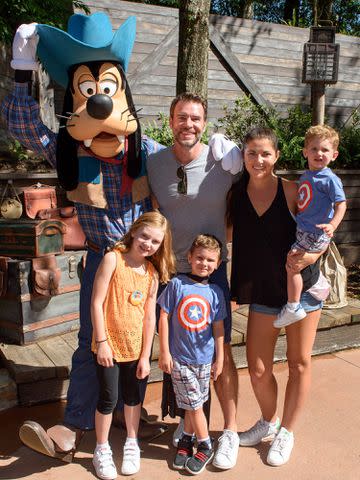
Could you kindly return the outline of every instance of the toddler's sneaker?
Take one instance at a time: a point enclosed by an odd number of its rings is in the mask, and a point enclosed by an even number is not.
[[[181,417],[179,423],[173,434],[173,445],[176,449],[177,448],[179,441],[182,438],[184,429],[184,419],[182,418]]]
[[[112,451],[109,445],[108,447],[97,448],[95,449],[92,461],[96,472],[97,477],[103,480],[113,480],[117,478],[117,472],[116,467],[113,461]]]
[[[295,310],[291,310],[286,304],[282,309],[273,323],[274,328],[280,328],[285,327],[292,324],[305,318],[307,314],[301,305]]]
[[[174,459],[173,464],[173,468],[177,470],[181,470],[185,468],[186,463],[188,459],[192,457],[193,453],[193,438],[187,435],[184,435],[178,442],[177,452]]]
[[[238,454],[239,446],[239,437],[237,433],[230,430],[225,429],[223,433],[218,440],[218,447],[215,454],[212,464],[217,468],[225,470],[233,468],[236,464]]]
[[[122,475],[132,475],[136,473],[140,470],[140,449],[136,441],[130,441],[126,440],[123,451],[123,460],[121,470]]]
[[[274,440],[269,450],[267,458],[267,464],[274,466],[280,466],[284,464],[289,460],[294,444],[294,437],[293,433],[288,431],[283,427],[282,427],[277,435]]]
[[[275,437],[278,432],[280,428],[280,421],[278,417],[273,423],[266,421],[262,418],[252,427],[248,430],[239,434],[239,442],[240,446],[252,446],[256,445],[262,441],[271,438]]]
[[[196,475],[201,473],[205,469],[206,465],[210,462],[214,455],[214,449],[205,442],[200,442],[198,446],[196,454],[188,459],[186,463],[185,468],[190,474]]]

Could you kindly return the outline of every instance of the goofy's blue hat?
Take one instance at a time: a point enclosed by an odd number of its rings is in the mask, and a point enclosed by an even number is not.
[[[91,61],[115,61],[120,63],[125,72],[127,68],[135,39],[136,25],[136,17],[130,17],[123,23],[117,31],[113,33],[110,21],[107,15],[101,12],[97,12],[89,16],[81,14],[75,14],[70,17],[68,24],[68,32],[59,29],[48,25],[41,24],[37,25],[37,32],[39,39],[37,54],[43,65],[52,79],[65,88],[68,84],[68,70],[70,66]]]

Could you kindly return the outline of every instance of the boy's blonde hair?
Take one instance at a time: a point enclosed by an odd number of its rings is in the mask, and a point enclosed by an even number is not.
[[[208,234],[200,234],[198,235],[197,235],[192,244],[190,248],[189,253],[192,254],[196,248],[205,248],[213,251],[217,251],[220,259],[222,250],[222,245],[220,241],[214,235]]]
[[[176,262],[172,247],[172,236],[169,223],[167,219],[162,214],[157,211],[143,213],[132,225],[129,230],[124,236],[121,241],[117,242],[114,247],[126,252],[131,248],[133,238],[132,234],[142,227],[148,226],[152,228],[160,228],[164,233],[164,238],[158,250],[151,256],[147,258],[155,267],[159,274],[159,281],[162,283],[167,283],[176,270]]]
[[[316,125],[310,127],[306,132],[304,142],[305,147],[307,147],[310,141],[314,138],[319,138],[322,140],[328,140],[331,142],[334,149],[337,150],[339,143],[339,135],[337,131],[331,127],[327,125]]]

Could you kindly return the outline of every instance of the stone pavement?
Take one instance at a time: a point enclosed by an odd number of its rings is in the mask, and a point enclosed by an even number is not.
[[[279,468],[266,465],[266,456],[269,445],[265,443],[255,447],[240,447],[236,468],[225,472],[218,471],[210,465],[201,475],[202,479],[255,480],[355,480],[360,479],[360,447],[359,436],[360,426],[359,403],[360,373],[360,348],[313,357],[313,381],[312,390],[295,432],[295,446],[289,463]],[[25,418],[36,419],[46,426],[61,418],[64,404],[60,402],[48,405],[8,410],[0,414],[1,431],[0,442],[0,479],[59,480],[67,479],[86,480],[96,478],[90,461],[95,439],[93,431],[86,435],[72,464],[65,464],[36,453],[21,445],[17,437],[18,427]],[[141,472],[129,478],[148,480],[168,479],[179,480],[188,475],[171,469],[174,450],[170,445],[174,424],[169,431],[149,444],[143,444]],[[239,371],[240,388],[239,395],[238,422],[239,431],[247,428],[258,419],[259,413],[246,368]],[[145,404],[150,414],[159,414],[161,383],[154,383],[149,386]],[[115,461],[120,471],[121,461],[121,450],[124,439],[124,433],[114,428],[110,436],[115,456]],[[211,432],[215,437],[219,436],[222,426],[221,412],[214,393],[212,407]],[[280,399],[279,409],[280,415],[287,375],[286,363],[277,363],[274,368],[279,385]]]

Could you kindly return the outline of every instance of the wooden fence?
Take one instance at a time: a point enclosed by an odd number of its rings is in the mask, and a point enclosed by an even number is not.
[[[299,104],[310,105],[310,86],[301,83],[302,60],[303,44],[309,40],[309,29],[298,28],[281,25],[230,17],[211,15],[209,65],[208,77],[209,97],[209,118],[213,121],[222,116],[224,105],[232,105],[234,99],[246,93],[250,94],[257,103],[270,104],[280,111],[286,110],[291,106]],[[135,45],[129,68],[129,77],[135,104],[139,107],[143,107],[142,113],[147,119],[155,119],[159,111],[167,112],[172,98],[175,94],[176,78],[178,31],[178,11],[175,9],[122,1],[104,0],[90,0],[86,2],[92,11],[105,11],[111,18],[114,27],[118,27],[127,17],[134,14],[137,18],[137,32]],[[326,112],[331,124],[342,124],[359,104],[360,78],[360,38],[341,35],[336,35],[336,42],[340,44],[339,82],[326,88]]]

